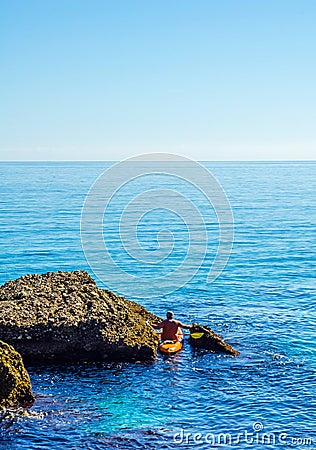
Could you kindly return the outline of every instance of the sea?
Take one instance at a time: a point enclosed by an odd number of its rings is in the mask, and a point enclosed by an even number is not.
[[[211,207],[197,179],[186,188],[186,178],[154,173],[135,178],[126,171],[125,178],[113,192],[101,224],[104,248],[100,254],[82,242],[84,209],[94,184],[101,177],[106,180],[114,162],[0,162],[0,245],[1,253],[0,284],[29,273],[87,270],[99,285],[140,303],[163,318],[169,309],[184,323],[196,322],[209,326],[241,353],[236,357],[191,348],[186,337],[182,351],[171,357],[159,355],[154,363],[86,363],[66,365],[27,366],[36,400],[29,412],[17,411],[0,417],[0,449],[262,449],[275,448],[316,449],[316,162],[200,162],[225,195],[226,220],[217,211],[216,200]],[[230,251],[216,278],[210,281],[208,276],[217,253]],[[152,211],[143,211],[142,190],[156,197]],[[192,203],[203,219],[206,231],[198,230],[191,208]],[[105,249],[109,263],[98,271],[94,265]],[[171,209],[168,192],[177,191],[190,202],[175,200]],[[207,238],[202,247],[190,245],[200,232]],[[179,267],[177,282],[173,285],[166,276]],[[131,212],[129,222],[121,213],[128,204]],[[234,231],[221,241],[221,230]],[[159,192],[153,188],[161,189],[164,196],[159,207]],[[130,242],[120,242],[130,234]],[[145,260],[151,251],[155,258]],[[134,222],[137,230],[128,228]],[[188,257],[191,263],[181,265]],[[129,226],[121,226],[123,218]],[[119,280],[115,275],[119,266]]]

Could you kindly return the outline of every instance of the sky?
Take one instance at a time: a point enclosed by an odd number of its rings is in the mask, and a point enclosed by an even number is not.
[[[316,4],[313,0],[54,0],[0,0],[0,161],[63,160],[119,160],[147,152],[170,152],[200,160],[310,160],[316,157]]]

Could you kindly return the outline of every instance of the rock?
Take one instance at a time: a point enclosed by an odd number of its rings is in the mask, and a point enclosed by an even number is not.
[[[210,350],[214,352],[221,352],[235,356],[241,353],[234,349],[227,343],[223,340],[221,336],[217,334],[208,327],[206,326],[202,326],[198,324],[194,324],[193,328],[191,328],[189,342],[192,346],[196,348],[200,348]],[[190,336],[194,333],[200,333],[203,335],[196,339]]]
[[[109,291],[98,288],[93,279],[84,271],[73,272],[58,272],[39,275],[26,275],[16,280],[5,283],[0,289],[0,339],[14,346],[21,354],[25,362],[35,364],[52,362],[56,363],[86,361],[150,361],[156,359],[158,339],[150,324],[161,320],[136,303],[120,297]]]
[[[4,342],[0,341],[0,407],[29,407],[34,403],[35,399],[33,395],[29,376],[24,366],[21,355],[11,346]]]

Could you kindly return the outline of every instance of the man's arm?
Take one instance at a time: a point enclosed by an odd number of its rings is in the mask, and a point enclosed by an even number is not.
[[[151,326],[155,329],[161,329],[163,327],[164,323],[163,321],[158,324],[151,324]]]
[[[178,326],[185,329],[191,329],[192,325],[187,325],[183,324],[180,322],[178,322]]]

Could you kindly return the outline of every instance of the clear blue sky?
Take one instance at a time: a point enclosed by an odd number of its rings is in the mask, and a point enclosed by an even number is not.
[[[23,0],[0,0],[1,99],[0,108],[0,160],[116,160],[144,152],[160,151],[178,153],[201,160],[316,159],[316,0],[310,0]]]

